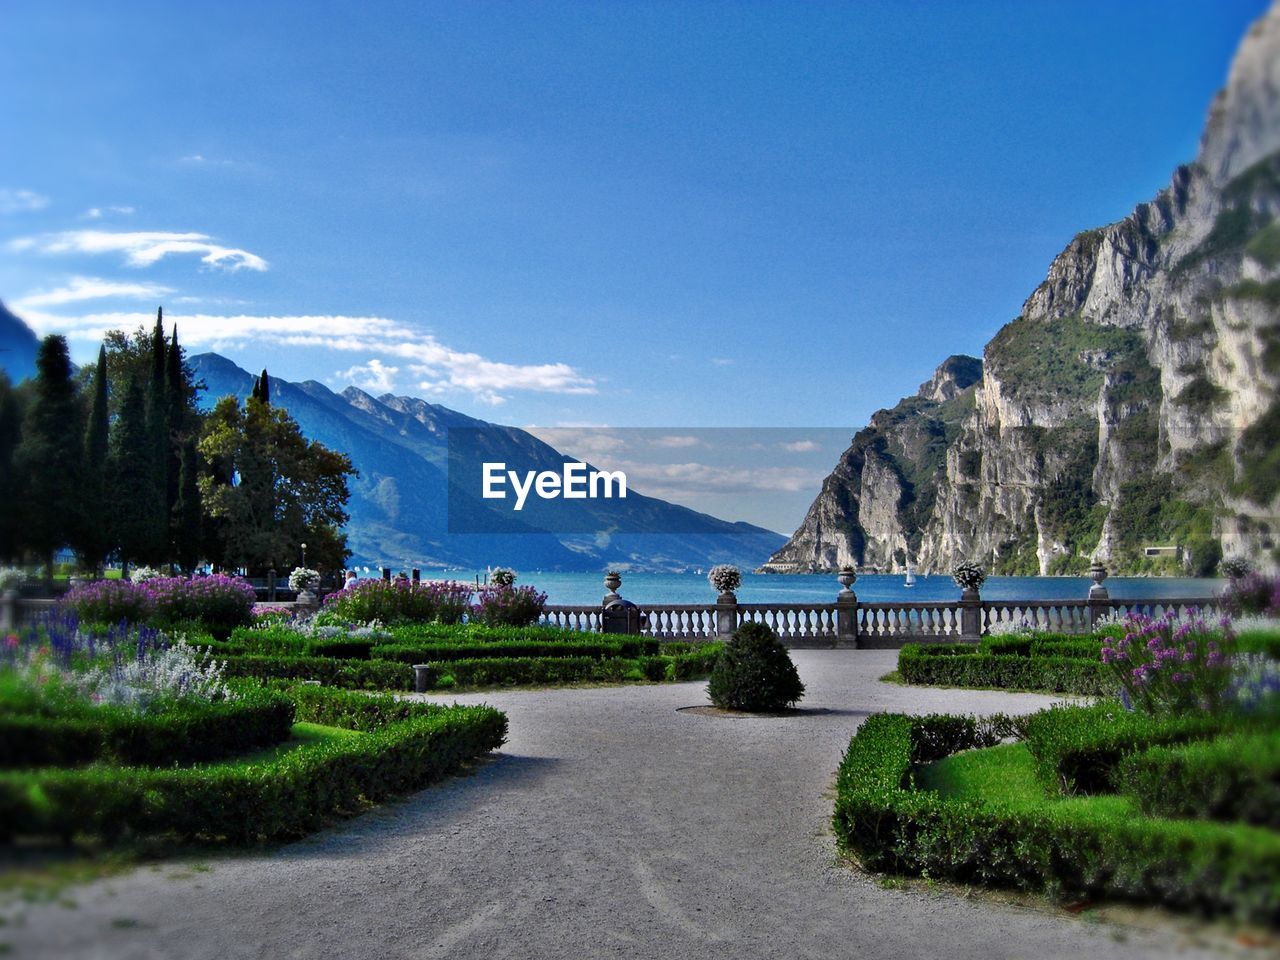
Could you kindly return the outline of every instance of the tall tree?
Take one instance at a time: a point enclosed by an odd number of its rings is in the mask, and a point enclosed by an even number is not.
[[[81,497],[82,508],[77,518],[78,530],[74,542],[86,567],[95,571],[99,570],[113,546],[111,511],[106,508],[105,495],[107,488],[107,464],[109,448],[109,410],[107,354],[105,344],[100,351],[93,382],[93,397],[86,428],[82,468]]]
[[[66,338],[52,334],[43,340],[38,351],[34,394],[23,423],[22,437],[14,456],[16,472],[22,477],[20,540],[46,561],[46,578],[52,578],[54,552],[71,542],[76,530],[75,520],[81,509],[81,466],[83,451],[83,416],[72,375]]]
[[[155,515],[146,526],[151,530],[153,539],[138,558],[148,563],[162,564],[171,558],[169,534],[173,502],[170,498],[171,491],[176,495],[176,476],[171,478],[172,444],[166,388],[167,348],[163,325],[163,309],[158,308],[156,321],[151,336],[151,371],[146,392],[146,431],[151,450],[148,460],[151,476],[146,488],[149,492],[145,496],[146,503]]]
[[[175,509],[176,526],[174,542],[176,559],[184,572],[190,573],[201,559],[204,544],[202,524],[203,505],[199,487],[199,468],[197,447],[195,438],[189,435],[183,442],[181,454],[179,494]]]
[[[234,397],[224,397],[207,419],[199,450],[210,469],[200,482],[207,513],[219,526],[225,563],[257,570],[289,570],[299,561],[301,541],[308,543],[308,561],[321,569],[340,569],[349,554],[341,527],[346,521],[347,477],[355,473],[349,458],[303,436],[297,423],[282,409],[271,407],[260,398],[250,398],[243,408]],[[214,482],[215,470],[234,479],[228,484]]]
[[[180,495],[180,475],[183,446],[189,436],[186,380],[178,340],[176,323],[172,333],[172,341],[166,352],[165,391],[165,410],[168,429],[165,446],[166,505],[168,512],[169,537],[172,548],[171,556],[177,557],[179,524],[177,506]]]
[[[4,372],[0,370],[0,561],[15,561],[21,553],[18,541],[19,521],[19,507],[21,500],[19,477],[14,468],[14,456],[20,440],[23,413],[20,393],[13,388]]]
[[[120,412],[111,430],[108,474],[109,483],[107,500],[113,515],[117,544],[124,562],[149,562],[153,557],[157,539],[162,538],[165,528],[161,525],[162,517],[156,509],[153,461],[155,450],[147,429],[147,406],[144,389],[135,375],[129,379],[120,408]]]

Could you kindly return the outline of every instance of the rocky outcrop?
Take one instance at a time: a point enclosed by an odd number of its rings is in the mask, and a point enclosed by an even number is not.
[[[1080,234],[1060,253],[1017,317],[987,345],[981,365],[967,357],[974,380],[947,379],[948,360],[916,396],[877,414],[845,454],[792,539],[766,563],[766,569],[833,567],[852,558],[864,565],[895,568],[910,559],[923,569],[946,569],[963,559],[975,559],[997,572],[1045,574],[1081,570],[1092,556],[1104,557],[1117,569],[1142,568],[1144,545],[1177,543],[1194,570],[1208,571],[1225,552],[1272,566],[1280,555],[1280,88],[1280,2],[1249,31],[1210,113],[1196,162],[1175,171],[1169,186],[1122,221]],[[918,438],[942,430],[946,443],[920,444]]]

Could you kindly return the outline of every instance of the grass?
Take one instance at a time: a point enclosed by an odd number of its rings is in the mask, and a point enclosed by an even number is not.
[[[968,750],[923,766],[916,773],[916,789],[933,790],[945,797],[972,800],[998,800],[1002,803],[1020,809],[1038,807],[1046,803],[1046,792],[1035,778],[1033,761],[1025,743],[1015,743],[979,750]]]
[[[211,770],[230,770],[243,768],[272,761],[283,755],[305,747],[363,736],[360,731],[305,722],[296,722],[292,729],[292,737],[280,743],[251,753],[241,755],[233,759],[203,766]]]

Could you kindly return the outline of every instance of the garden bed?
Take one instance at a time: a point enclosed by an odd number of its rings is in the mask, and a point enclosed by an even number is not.
[[[204,842],[237,843],[294,838],[315,830],[337,814],[358,810],[362,805],[421,788],[504,743],[506,716],[493,708],[407,703],[391,697],[373,697],[318,687],[281,688],[297,715],[289,741],[218,762],[161,768],[101,763],[77,769],[47,766],[34,769],[0,771],[0,823],[9,837],[52,837],[109,843],[124,837],[167,837]]]
[[[839,769],[833,824],[840,846],[872,870],[1029,890],[1065,899],[1112,898],[1163,905],[1280,926],[1280,833],[1254,825],[1201,818],[1154,816],[1144,812],[1137,779],[1122,773],[1129,758],[1143,757],[1142,720],[1134,722],[1132,747],[1097,764],[1111,792],[1095,779],[1096,793],[1063,793],[1058,782],[1046,782],[1046,770],[1057,780],[1058,767],[1045,761],[1054,754],[1051,731],[1064,727],[1073,708],[1059,708],[1058,716],[1046,722],[1042,713],[1030,722],[945,716],[913,717],[885,713],[868,719],[853,739]],[[1156,741],[1200,736],[1206,744],[1216,743],[1209,727],[1172,735],[1168,727],[1154,721],[1145,730]],[[1078,727],[1094,729],[1104,755],[1107,730],[1095,717],[1081,720]],[[1273,749],[1278,734],[1270,727],[1263,735]],[[1078,749],[1085,749],[1090,737],[1081,734]]]

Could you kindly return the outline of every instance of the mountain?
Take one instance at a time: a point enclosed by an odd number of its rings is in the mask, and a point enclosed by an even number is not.
[[[297,383],[272,378],[271,403],[288,411],[309,438],[349,455],[360,474],[350,482],[348,538],[355,562],[398,567],[476,567],[511,565],[522,569],[595,570],[611,567],[639,570],[677,570],[725,562],[748,566],[783,543],[780,535],[748,524],[732,523],[630,491],[625,500],[553,500],[530,504],[521,523],[504,520],[500,532],[456,533],[457,529],[487,529],[488,509],[475,494],[448,486],[449,429],[470,429],[485,444],[484,457],[529,469],[558,471],[569,458],[522,429],[492,424],[416,398],[387,395],[377,398],[352,386],[339,395],[316,381]],[[249,397],[255,377],[225,358],[211,353],[190,358],[195,378],[205,384],[201,403],[211,407],[220,396]]]
[[[35,374],[36,370],[35,363],[39,342],[35,333],[18,317],[0,301],[0,367],[14,384]]]
[[[899,570],[909,558],[923,569],[946,570],[962,559],[975,559],[998,573],[1078,573],[1097,555],[1117,570],[1169,569],[1173,561],[1146,557],[1147,546],[1178,546],[1185,569],[1207,573],[1222,555],[1243,556],[1270,567],[1280,561],[1280,9],[1278,2],[1249,30],[1234,59],[1226,86],[1212,104],[1196,161],[1175,171],[1171,184],[1120,222],[1081,233],[1059,254],[1018,315],[986,345],[980,370],[972,358],[950,358],[916,395],[874,415],[827,478],[801,527],[764,567],[769,570],[824,569],[852,562]]]

